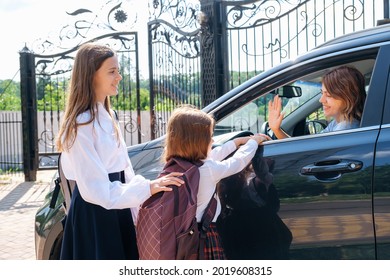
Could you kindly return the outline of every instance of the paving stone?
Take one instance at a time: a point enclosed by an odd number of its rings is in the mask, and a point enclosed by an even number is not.
[[[0,260],[35,260],[34,225],[35,214],[39,207],[43,204],[45,196],[49,192],[51,180],[55,172],[53,169],[48,171],[39,171],[37,174],[37,181],[33,182],[24,182],[24,177],[20,175],[12,176],[11,180],[6,184],[0,184]]]

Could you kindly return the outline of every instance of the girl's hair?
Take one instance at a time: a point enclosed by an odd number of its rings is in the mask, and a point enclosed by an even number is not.
[[[344,101],[345,107],[342,113],[346,121],[350,122],[354,119],[360,121],[361,119],[365,101],[366,97],[365,85],[365,81],[364,77],[360,71],[353,67],[349,66],[342,66],[332,70],[323,76],[322,81],[324,86],[332,97]]]
[[[77,129],[79,125],[85,125],[94,121],[97,115],[95,111],[97,102],[93,85],[94,75],[106,59],[114,56],[115,52],[107,46],[88,43],[81,46],[76,54],[70,82],[69,94],[67,100],[64,116],[57,139],[56,143],[58,151],[69,150],[74,143],[77,133]],[[77,123],[76,119],[78,115],[86,111],[90,111],[91,119],[84,123]],[[110,101],[107,96],[104,102],[104,106],[111,116],[112,118],[112,114],[110,110]],[[115,132],[118,138],[118,127],[113,117]]]
[[[213,117],[198,109],[190,105],[184,105],[175,109],[169,119],[168,124],[165,142],[165,149],[163,158],[166,162],[173,157],[180,157],[192,162],[195,162],[201,160],[206,159],[210,143],[212,139],[212,129],[214,129],[214,121]]]

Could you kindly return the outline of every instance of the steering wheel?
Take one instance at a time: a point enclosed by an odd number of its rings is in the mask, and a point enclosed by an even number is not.
[[[252,136],[255,134],[250,131],[246,131],[248,130],[244,131],[241,131],[236,133],[231,139],[234,139],[240,137]]]
[[[243,137],[255,135],[250,131],[246,130],[243,131],[236,131],[224,134],[217,136],[217,140],[215,137],[214,139],[215,141],[212,146],[215,147],[221,145],[226,142],[234,139],[239,137]]]
[[[260,132],[261,133],[265,134],[269,136],[273,139],[275,140],[277,139],[275,135],[271,129],[270,129],[268,121],[266,121],[262,124]]]

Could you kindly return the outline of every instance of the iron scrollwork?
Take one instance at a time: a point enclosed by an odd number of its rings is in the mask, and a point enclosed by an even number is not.
[[[289,36],[285,36],[281,33],[275,32],[267,37],[268,42],[263,42],[264,48],[259,52],[250,50],[247,43],[242,43],[241,48],[242,52],[250,56],[260,56],[264,57],[273,53],[278,52],[282,60],[290,55],[286,49],[293,41],[306,32],[315,38],[319,38],[323,34],[325,26],[321,25],[319,18],[324,17],[327,10],[333,9],[337,5],[342,6],[344,2],[337,0],[327,3],[323,2],[323,9],[313,10],[310,5],[316,5],[316,2],[311,0],[291,0],[269,1],[264,0],[260,1],[252,1],[240,1],[239,3],[229,2],[226,5],[227,14],[226,15],[228,30],[237,30],[261,27],[267,30],[271,30],[282,21],[288,21],[290,16],[294,11],[297,15],[297,20],[292,24],[297,26],[295,34],[289,34]],[[355,21],[362,17],[364,4],[362,0],[358,0],[343,8],[343,18],[349,21]]]
[[[200,25],[197,16],[200,10],[200,6],[198,1],[171,0],[167,1],[162,0],[158,1],[156,0],[152,2],[152,6],[149,10],[152,21],[150,23],[150,28],[152,43],[162,43],[167,45],[173,51],[186,58],[196,58],[200,56],[199,35]],[[159,55],[156,59],[156,61],[170,64],[172,55],[170,52],[160,52]],[[178,72],[183,67],[179,65],[174,67]]]
[[[350,21],[355,21],[361,18],[364,13],[364,5],[363,0],[358,0],[360,4],[359,6],[357,2],[354,2],[354,4],[348,5],[344,10],[344,18],[345,18]]]
[[[126,62],[122,70],[124,74],[131,76],[137,74],[138,76],[138,68],[128,66],[135,65],[138,67],[138,60],[135,56],[138,47],[137,36],[137,32],[130,32],[134,29],[137,22],[139,9],[132,7],[138,3],[133,0],[108,0],[102,5],[100,9],[92,10],[84,7],[74,10],[66,12],[70,19],[67,24],[63,25],[60,29],[57,36],[52,33],[45,39],[39,38],[32,43],[31,51],[34,55],[35,59],[35,70],[36,76],[39,80],[38,85],[38,95],[50,98],[54,97],[50,102],[55,102],[56,98],[64,92],[65,85],[68,83],[73,65],[75,55],[77,50],[82,44],[95,41],[109,46],[117,52],[121,59],[125,60]],[[54,133],[51,129],[47,129],[46,118],[43,121],[44,130],[40,135],[38,141],[41,150],[55,152],[54,139]],[[125,130],[131,133],[140,128],[134,121],[134,119],[125,117],[123,121]],[[40,166],[46,166],[55,164],[51,158],[46,155],[40,158]],[[46,116],[47,109],[43,98],[44,116]],[[131,93],[132,95],[134,90],[123,94],[127,99]],[[49,108],[49,112],[53,114],[52,109],[54,108]],[[61,90],[57,90],[56,87],[61,87]],[[58,123],[60,122],[58,115]]]
[[[74,54],[80,45],[89,41],[95,41],[105,39],[104,43],[116,50],[127,50],[134,49],[134,39],[129,39],[128,36],[123,36],[127,30],[133,30],[138,18],[136,9],[132,8],[134,1],[126,0],[110,0],[103,5],[100,10],[95,12],[86,8],[80,8],[74,11],[66,12],[71,18],[71,22],[61,27],[58,36],[37,39],[32,44],[32,50],[38,59],[36,63],[37,74],[48,75],[55,75],[70,72],[73,64]],[[100,34],[110,34],[106,39]]]
[[[198,15],[200,11],[200,5],[199,0],[155,0],[149,2],[149,18],[148,29],[151,46],[152,45],[153,53],[149,63],[149,67],[153,73],[153,78],[152,93],[157,103],[152,98],[151,103],[152,112],[151,125],[152,139],[165,132],[166,118],[164,117],[170,109],[169,105],[168,107],[160,104],[170,104],[171,101],[175,104],[186,103],[198,103],[191,99],[198,99],[199,97],[192,83],[198,76],[200,71],[198,61],[201,55],[200,38],[200,24],[198,20]]]
[[[71,12],[65,12],[72,18],[73,22],[65,25],[60,29],[58,37],[46,39],[41,38],[35,41],[32,49],[35,53],[40,54],[51,53],[57,50],[69,50],[83,43],[89,38],[93,38],[98,36],[101,34],[117,32],[133,29],[137,21],[137,14],[136,9],[132,9],[133,1],[127,0],[110,0],[103,5],[97,13],[89,9],[81,8]],[[129,13],[135,13],[130,17]]]

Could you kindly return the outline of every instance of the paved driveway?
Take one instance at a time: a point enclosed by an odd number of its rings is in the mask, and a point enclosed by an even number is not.
[[[34,219],[37,209],[42,205],[45,196],[49,190],[49,184],[55,171],[52,170],[48,171],[39,171],[37,175],[37,181],[33,182],[24,182],[24,175],[14,175],[9,178],[0,181],[0,260],[35,260],[34,229]],[[4,179],[2,175],[0,178]]]

